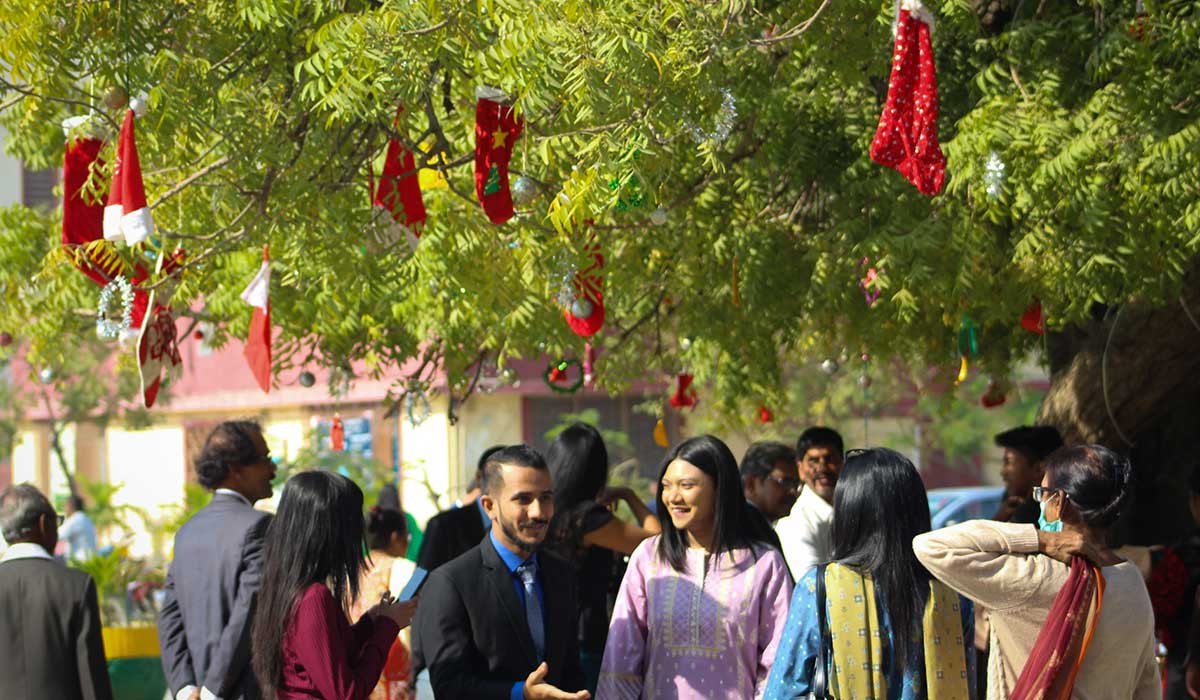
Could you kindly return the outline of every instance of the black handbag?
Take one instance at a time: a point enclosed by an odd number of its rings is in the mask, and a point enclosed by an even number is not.
[[[828,672],[829,664],[828,651],[831,646],[831,637],[827,621],[826,604],[825,564],[819,564],[816,570],[816,602],[819,632],[819,643],[811,690],[807,696],[806,700],[835,700],[828,690]]]

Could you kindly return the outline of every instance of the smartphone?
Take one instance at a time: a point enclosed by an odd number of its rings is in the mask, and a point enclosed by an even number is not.
[[[404,602],[409,600],[416,596],[426,580],[429,572],[423,568],[417,567],[409,580],[397,598],[398,602]]]

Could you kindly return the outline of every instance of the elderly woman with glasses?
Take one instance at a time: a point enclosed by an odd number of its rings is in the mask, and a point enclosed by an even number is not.
[[[1040,525],[972,521],[917,536],[912,544],[918,559],[935,577],[989,609],[991,650],[987,678],[987,698],[996,700],[1012,699],[1149,700],[1163,697],[1156,661],[1151,603],[1138,569],[1115,555],[1107,546],[1107,534],[1128,503],[1133,470],[1127,460],[1099,444],[1060,448],[1046,459],[1044,481],[1032,491],[1041,511]]]

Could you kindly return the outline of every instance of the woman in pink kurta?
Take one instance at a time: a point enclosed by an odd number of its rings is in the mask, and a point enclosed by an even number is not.
[[[663,519],[663,534],[644,541],[634,552],[618,596],[609,631],[596,696],[597,700],[748,700],[761,696],[786,619],[792,583],[781,553],[770,545],[747,514],[736,463],[726,446],[711,435],[689,439],[674,449],[660,476],[658,512],[670,516]]]

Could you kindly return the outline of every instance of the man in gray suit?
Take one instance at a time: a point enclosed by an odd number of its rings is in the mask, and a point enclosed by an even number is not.
[[[43,494],[29,483],[8,488],[0,496],[0,532],[10,546],[0,561],[0,698],[7,700],[113,700],[103,645],[96,587],[88,573],[66,567],[51,557],[58,539],[58,516]]]
[[[211,503],[186,522],[176,535],[173,559],[166,582],[166,596],[158,624],[163,666],[170,688],[176,700],[257,700],[262,697],[250,665],[250,631],[259,582],[262,548],[269,515],[252,507],[256,501],[270,497],[276,470],[259,425],[252,421],[231,421],[220,424],[211,432],[194,466],[200,484],[215,492]]]

